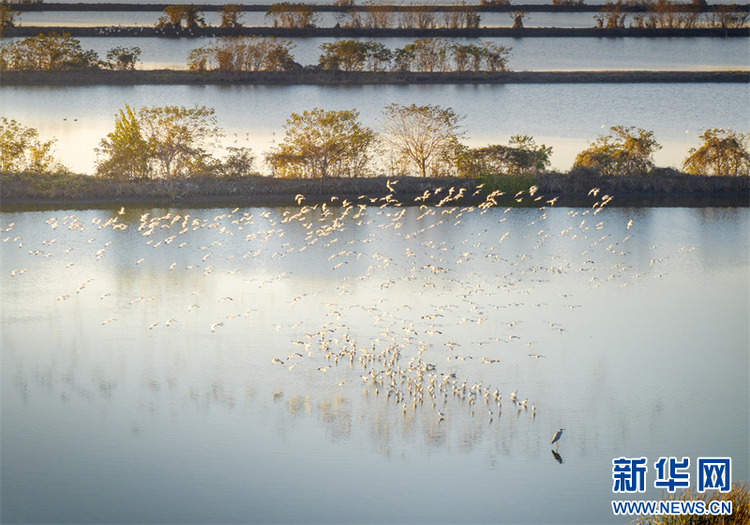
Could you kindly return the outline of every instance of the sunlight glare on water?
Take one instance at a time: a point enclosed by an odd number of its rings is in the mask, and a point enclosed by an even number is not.
[[[612,458],[623,456],[732,456],[734,480],[748,477],[748,209],[556,208],[541,200],[530,208],[381,207],[379,202],[345,208],[141,208],[2,212],[2,522],[117,523],[200,522],[351,523],[627,523],[611,516]],[[549,444],[558,428],[566,429],[558,448]],[[644,497],[659,498],[661,493],[651,488]]]

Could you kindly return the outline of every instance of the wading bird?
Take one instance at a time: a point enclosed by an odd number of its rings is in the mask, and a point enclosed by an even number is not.
[[[559,448],[559,441],[562,436],[563,432],[566,429],[562,428],[557,431],[553,437],[551,444],[555,444],[557,441],[558,445],[557,445]]]

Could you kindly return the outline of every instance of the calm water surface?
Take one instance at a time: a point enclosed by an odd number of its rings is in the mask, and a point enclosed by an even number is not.
[[[154,26],[162,13],[156,12],[65,12],[43,11],[22,13],[20,20],[22,25],[35,26],[97,27],[104,26]],[[594,27],[596,23],[594,17],[596,13],[530,13],[525,22],[526,27]],[[484,27],[511,27],[514,21],[508,13],[482,13],[480,25]],[[239,20],[243,25],[249,27],[272,26],[272,19],[266,18],[265,12],[245,12]],[[334,13],[321,12],[316,15],[316,26],[321,27],[332,27],[338,22],[345,23],[347,18],[341,19]],[[202,13],[205,23],[215,27],[221,25],[221,18],[216,9],[208,9]],[[440,23],[444,22],[443,15],[438,13],[435,19]],[[393,17],[397,21],[399,17]]]
[[[749,209],[562,209],[384,208],[377,203],[354,208],[124,209],[21,211],[0,213],[2,231],[2,522],[7,523],[628,523],[611,515],[613,457],[732,456],[733,480],[748,479],[748,269]],[[557,450],[549,442],[560,427],[567,429]],[[528,406],[520,409],[510,398],[515,389]],[[661,497],[651,488],[642,498]]]
[[[192,86],[160,86],[48,88],[0,87],[0,103],[4,116],[38,129],[43,139],[57,138],[60,160],[75,170],[91,173],[94,169],[94,149],[102,138],[113,130],[115,114],[127,103],[133,107],[175,105],[191,107],[197,104],[215,108],[218,123],[227,133],[225,145],[250,146],[259,158],[283,137],[283,125],[292,112],[321,108],[328,110],[357,109],[363,122],[377,130],[383,107],[394,102],[405,105],[430,103],[452,108],[465,117],[466,143],[474,147],[506,142],[515,134],[532,135],[538,143],[553,147],[552,166],[562,170],[569,169],[578,153],[599,135],[615,125],[635,126],[654,131],[656,139],[664,148],[655,155],[657,166],[680,166],[690,147],[698,147],[701,128],[724,127],[747,131],[750,120],[750,87],[746,84],[675,84],[587,85],[558,84],[554,85],[388,86],[319,87],[315,86]],[[266,168],[260,161],[257,166],[262,172]]]
[[[41,12],[24,12],[20,17],[20,25],[35,26],[97,27],[114,26],[154,26],[163,13],[157,12],[65,12],[43,11]],[[571,27],[580,28],[596,26],[595,13],[529,13],[523,24],[527,27]],[[507,13],[481,13],[480,27],[511,27],[515,20]],[[239,21],[246,27],[272,26],[272,19],[266,17],[265,12],[244,12]],[[319,12],[316,16],[315,24],[319,27],[331,27],[338,23],[346,24],[349,18],[340,18],[334,13]],[[216,27],[221,24],[221,17],[216,9],[207,9],[201,13],[206,24]],[[443,14],[438,13],[435,18],[438,24],[444,24]],[[394,25],[398,24],[398,15],[394,15]],[[630,16],[626,20],[626,26],[630,21]]]

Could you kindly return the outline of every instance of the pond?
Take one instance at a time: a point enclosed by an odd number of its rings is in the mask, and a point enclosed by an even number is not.
[[[6,209],[0,216],[2,231],[2,521],[6,523],[628,523],[631,517],[613,517],[612,499],[659,499],[652,466],[659,457],[732,457],[732,480],[748,480],[748,269],[750,210],[705,208],[555,208],[543,198],[526,208],[386,207],[368,201],[345,207],[244,208]],[[648,492],[628,498],[612,494],[612,459],[620,457],[648,457]],[[549,444],[559,428],[566,429],[558,445]]]
[[[452,108],[465,118],[462,122],[466,135],[464,142],[475,147],[507,142],[512,135],[532,135],[538,143],[553,147],[552,166],[563,171],[572,167],[575,156],[612,125],[634,126],[654,131],[656,140],[664,147],[654,155],[658,166],[681,166],[690,148],[699,146],[702,130],[717,126],[746,132],[750,110],[744,102],[750,98],[750,85],[742,84],[550,84],[546,85],[341,86],[337,87],[301,86],[188,86],[5,87],[0,88],[0,102],[4,116],[39,130],[43,139],[56,138],[60,161],[77,171],[91,173],[94,169],[94,148],[114,127],[115,114],[127,104],[133,107],[173,105],[191,107],[197,105],[215,108],[218,125],[228,133],[223,145],[251,147],[258,158],[257,168],[265,173],[262,155],[283,140],[283,125],[291,113],[318,108],[328,110],[357,109],[364,124],[378,130],[383,108],[390,104],[433,104]]]
[[[145,12],[75,12],[39,11],[39,12],[23,12],[20,17],[20,25],[37,26],[93,27],[112,26],[153,26],[163,13],[157,11]],[[596,23],[594,17],[596,13],[529,13],[524,23],[525,27],[595,27]],[[514,21],[508,13],[481,13],[481,27],[511,27]],[[247,27],[272,26],[272,19],[266,18],[266,12],[243,12],[240,22]],[[348,18],[338,17],[336,13],[320,12],[316,14],[316,27],[332,27],[337,23],[344,23]],[[221,24],[221,17],[218,13],[219,5],[212,9],[206,8],[201,14],[206,24],[216,27]],[[436,13],[436,19],[440,24],[444,19],[442,13]]]

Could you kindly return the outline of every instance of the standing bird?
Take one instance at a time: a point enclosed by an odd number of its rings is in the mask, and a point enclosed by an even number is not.
[[[554,435],[551,444],[554,444],[559,441],[562,436],[563,432],[566,429],[560,428]],[[559,444],[558,442],[558,446],[559,448]]]

